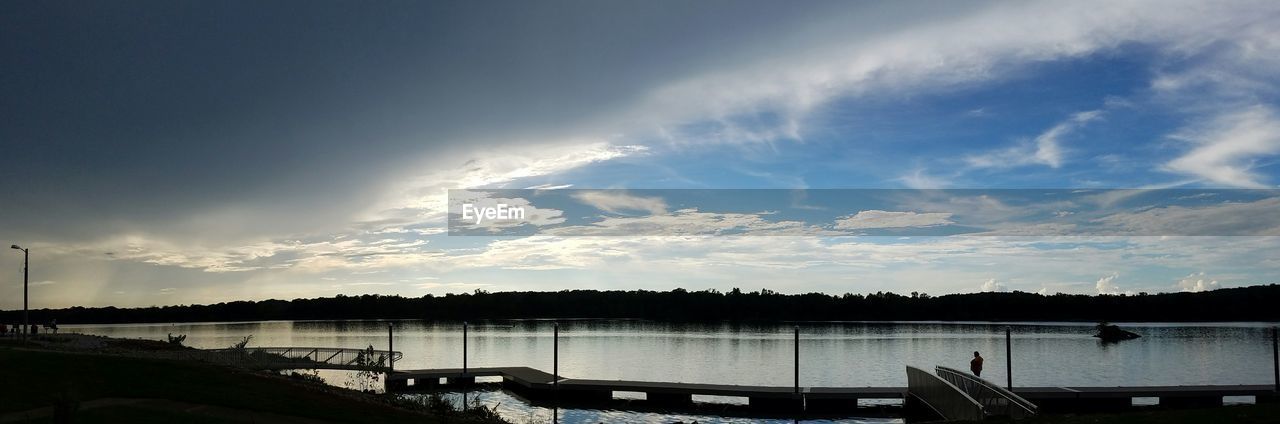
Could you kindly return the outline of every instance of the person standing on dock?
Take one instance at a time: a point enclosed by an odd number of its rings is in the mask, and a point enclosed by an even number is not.
[[[983,359],[980,355],[978,351],[974,351],[974,358],[970,362],[970,368],[974,375],[980,377],[983,367]]]

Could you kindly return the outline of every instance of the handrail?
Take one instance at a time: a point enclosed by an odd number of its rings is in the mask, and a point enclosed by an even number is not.
[[[1039,411],[1037,406],[1018,395],[981,378],[945,366],[937,366],[935,370],[938,376],[964,391],[973,398],[979,400],[989,414],[1007,416],[1014,419],[1018,419],[1036,415]]]
[[[317,352],[351,353],[368,352],[368,349],[354,348],[303,347],[247,347],[242,349],[231,348],[219,349],[209,349],[205,351],[217,352],[240,351],[260,351],[288,357],[300,359],[308,357]],[[403,352],[397,351],[390,352],[395,360],[399,360],[403,358]],[[376,355],[386,356],[389,351],[376,349],[372,351]],[[308,354],[301,356],[296,355],[309,350]]]
[[[985,419],[987,414],[983,405],[967,393],[946,380],[940,377],[918,368],[907,365],[906,368],[908,380],[908,395],[913,396],[946,420],[962,420],[979,421]]]
[[[271,369],[284,368],[324,368],[370,370],[381,370],[389,368],[388,361],[400,360],[403,356],[402,352],[395,351],[343,348],[303,347],[247,347],[243,348],[209,349],[205,350],[185,350],[177,353],[181,357]],[[321,361],[320,354],[332,353]]]

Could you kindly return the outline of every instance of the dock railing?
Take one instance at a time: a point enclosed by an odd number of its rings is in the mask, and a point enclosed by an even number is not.
[[[403,356],[401,352],[389,352],[384,350],[308,347],[249,347],[240,349],[235,348],[223,349],[192,349],[179,352],[180,359],[193,359],[261,369],[327,369],[385,371],[390,371],[390,360],[398,360]]]
[[[958,387],[938,376],[918,368],[907,365],[906,369],[908,381],[908,396],[913,397],[931,409],[946,420],[958,420],[979,421],[984,419],[987,415],[983,405]]]
[[[1035,415],[1039,412],[1037,406],[1014,393],[980,378],[948,367],[936,366],[936,372],[938,376],[963,391],[981,404],[988,415],[1006,416],[1015,419],[1019,419]]]

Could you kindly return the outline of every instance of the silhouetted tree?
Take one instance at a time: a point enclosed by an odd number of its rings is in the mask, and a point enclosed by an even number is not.
[[[531,318],[631,318],[671,321],[739,321],[826,320],[890,321],[895,320],[1056,321],[1158,321],[1181,322],[1206,321],[1280,321],[1280,309],[1273,306],[1280,297],[1280,285],[1273,284],[1196,293],[1172,293],[1132,295],[1044,295],[1022,292],[957,294],[936,296],[920,293],[901,295],[890,292],[832,295],[821,293],[782,294],[765,288],[755,292],[676,289],[664,292],[644,290],[622,291],[570,290],[554,292],[480,292],[411,298],[398,296],[371,295],[285,300],[241,301],[202,305],[186,305],[137,308],[73,308],[32,310],[33,323],[56,318],[61,323],[112,323],[343,319],[404,319],[461,320]],[[21,311],[0,311],[0,321],[20,321]]]

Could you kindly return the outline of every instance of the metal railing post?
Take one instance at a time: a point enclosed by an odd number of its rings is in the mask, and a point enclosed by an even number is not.
[[[1011,326],[1006,326],[1006,360],[1007,388],[1009,391],[1013,391],[1012,382],[1011,337]]]
[[[467,374],[467,322],[462,322],[462,374]]]
[[[800,385],[799,383],[800,379],[799,350],[800,346],[799,339],[799,328],[798,325],[794,327],[794,379],[794,392],[799,395],[800,391]]]
[[[394,372],[394,363],[395,359],[394,355],[393,334],[393,325],[388,323],[388,369],[389,373]]]
[[[1274,390],[1280,393],[1280,346],[1278,346],[1278,337],[1278,329],[1274,326],[1272,329],[1273,365],[1274,379]]]
[[[995,385],[974,375],[943,366],[937,366],[935,369],[938,377],[954,386],[972,398],[979,401],[987,412],[1001,414],[1006,414],[1015,419],[1036,414],[1038,409],[1034,404],[1019,396],[1015,393]],[[1003,398],[1004,402],[997,398]]]
[[[908,382],[908,398],[913,397],[922,401],[922,404],[933,410],[945,420],[967,420],[974,421],[983,420],[986,415],[986,410],[983,404],[975,399],[967,392],[942,376],[932,374],[910,365],[906,366]]]
[[[23,323],[24,327],[23,336],[24,343],[29,336],[30,330],[30,325],[28,315],[28,292],[29,270],[29,249],[24,249],[23,288]]]
[[[557,391],[559,386],[558,383],[559,379],[558,368],[558,322],[553,324],[553,386]]]

